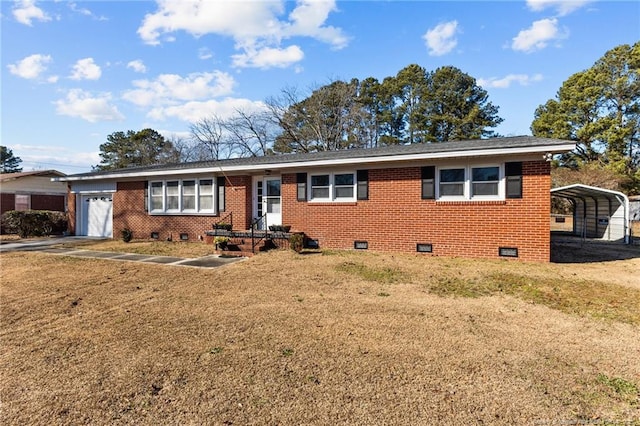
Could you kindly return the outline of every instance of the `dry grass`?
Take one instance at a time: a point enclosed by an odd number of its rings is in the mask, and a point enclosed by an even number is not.
[[[68,246],[78,247],[100,251],[120,252],[164,256],[170,256],[188,258],[195,258],[214,254],[216,248],[211,244],[205,244],[202,242],[165,241],[151,240],[133,240],[128,243],[115,239],[107,240],[87,240],[81,243],[73,242],[59,245],[63,247]]]
[[[268,253],[219,269],[208,270],[51,256],[34,253],[1,253],[0,401],[4,424],[452,424],[563,424],[587,422],[640,424],[640,287],[616,284],[611,275],[630,261],[630,281],[635,260],[594,264],[588,279],[579,275],[580,265],[548,265],[343,252],[303,255],[285,251]]]

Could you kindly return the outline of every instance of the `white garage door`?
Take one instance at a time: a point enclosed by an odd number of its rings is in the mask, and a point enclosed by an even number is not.
[[[113,237],[113,231],[112,217],[113,213],[113,203],[111,194],[103,194],[99,195],[86,195],[82,197],[81,234],[83,235],[97,237]]]

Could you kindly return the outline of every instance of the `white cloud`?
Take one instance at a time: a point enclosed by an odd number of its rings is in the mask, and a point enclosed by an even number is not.
[[[147,70],[145,65],[144,65],[143,61],[138,59],[139,60],[135,60],[131,61],[127,64],[127,68],[129,68],[138,73],[146,73]]]
[[[349,39],[340,29],[332,26],[324,26],[325,21],[327,20],[331,12],[337,11],[335,1],[298,0],[297,7],[289,14],[290,22],[284,25],[284,35],[289,37],[300,36],[308,36],[332,45],[335,49],[341,49],[347,46]]]
[[[448,53],[456,47],[457,43],[456,35],[458,32],[458,24],[456,20],[439,24],[435,27],[427,31],[423,37],[429,50],[429,54],[433,56],[440,56]]]
[[[114,121],[123,120],[124,116],[118,111],[117,107],[111,104],[111,93],[106,93],[94,96],[90,93],[79,89],[72,89],[67,94],[65,98],[55,101],[56,109],[57,114],[81,118],[92,123],[103,121]]]
[[[531,11],[539,12],[549,8],[554,9],[559,16],[564,16],[571,13],[576,10],[593,1],[594,0],[527,0],[527,5]]]
[[[198,49],[198,58],[202,60],[204,60],[211,59],[213,56],[213,54],[209,48],[203,47],[205,48],[202,48]]]
[[[248,112],[265,109],[265,105],[261,102],[238,98],[227,98],[220,101],[216,100],[210,100],[202,102],[198,101],[194,101],[179,105],[153,108],[147,116],[158,121],[172,117],[180,119],[184,121],[193,123],[203,118],[214,116],[222,118],[227,118],[231,116],[239,110]]]
[[[477,84],[485,89],[490,88],[499,88],[501,89],[510,87],[512,83],[516,83],[522,86],[527,86],[535,82],[543,81],[543,76],[540,74],[531,75],[531,76],[524,74],[510,74],[506,76],[501,78],[492,77],[488,79],[478,79]]]
[[[333,48],[340,49],[347,45],[348,39],[340,28],[324,25],[330,13],[336,10],[335,1],[321,1],[299,0],[287,18],[280,18],[285,12],[285,7],[288,3],[284,0],[251,2],[189,1],[158,0],[158,9],[155,13],[147,14],[138,30],[139,37],[148,44],[158,44],[162,41],[172,41],[172,32],[185,31],[197,37],[207,34],[216,34],[232,38],[235,42],[235,48],[248,58],[254,56],[254,53],[266,49],[282,50],[281,45],[282,40],[294,37],[309,37],[330,44]],[[238,62],[239,66],[264,66],[264,62],[248,60]],[[276,62],[277,67],[283,62]]]
[[[137,80],[132,83],[137,88],[124,92],[123,98],[139,106],[148,106],[156,104],[174,104],[181,101],[191,101],[227,95],[232,92],[235,81],[229,74],[218,71],[208,73],[193,73],[185,77],[173,74],[162,74],[154,80]]]
[[[45,169],[54,169],[68,173],[78,173],[85,169],[90,170],[91,166],[100,163],[99,151],[91,152],[79,153],[71,151],[68,147],[51,145],[41,145],[15,144],[9,147],[13,150],[20,152],[20,157],[23,161],[22,165],[26,169],[40,170]]]
[[[238,67],[250,67],[266,69],[274,67],[285,68],[303,59],[304,53],[299,47],[294,45],[283,49],[267,47],[259,50],[247,49],[243,54],[232,55],[233,62],[233,66]]]
[[[101,70],[99,66],[95,64],[93,58],[85,58],[77,61],[73,67],[73,71],[70,78],[74,80],[96,80],[100,78],[101,74]]]
[[[37,79],[42,73],[46,71],[48,65],[52,60],[51,55],[33,54],[13,64],[9,64],[7,67],[11,73],[25,79]]]
[[[517,36],[513,38],[511,46],[513,50],[527,52],[527,53],[542,49],[546,47],[550,41],[557,40],[564,38],[568,35],[561,32],[558,28],[558,21],[555,17],[548,19],[544,19],[533,22],[530,28],[520,31]]]
[[[32,26],[32,21],[36,20],[44,22],[52,20],[50,19],[52,18],[41,9],[35,5],[35,0],[17,0],[13,9],[13,14],[15,19],[19,22],[25,25]]]

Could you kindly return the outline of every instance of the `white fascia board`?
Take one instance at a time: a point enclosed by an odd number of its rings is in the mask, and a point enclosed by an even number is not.
[[[539,154],[568,152],[575,148],[574,143],[559,145],[512,148],[452,151],[448,152],[421,153],[404,155],[400,154],[384,156],[360,157],[333,159],[281,163],[277,162],[252,165],[222,166],[201,168],[166,170],[131,172],[123,172],[106,175],[101,175],[77,177],[70,176],[51,179],[55,181],[101,180],[108,179],[133,178],[137,177],[146,178],[157,176],[188,175],[212,173],[222,173],[243,171],[248,172],[269,169],[296,169],[309,167],[340,166],[357,164],[388,163],[405,162],[422,160],[475,157],[502,156],[524,154]]]

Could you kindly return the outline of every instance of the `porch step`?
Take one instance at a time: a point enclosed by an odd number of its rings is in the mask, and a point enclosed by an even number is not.
[[[289,239],[292,233],[263,231],[239,230],[229,231],[219,229],[206,232],[206,243],[214,244],[215,237],[226,237],[230,239],[225,250],[217,250],[218,253],[223,254],[243,256],[251,256],[254,254],[252,248],[252,241],[256,240],[256,253],[262,252],[272,249],[281,249],[289,247]]]

